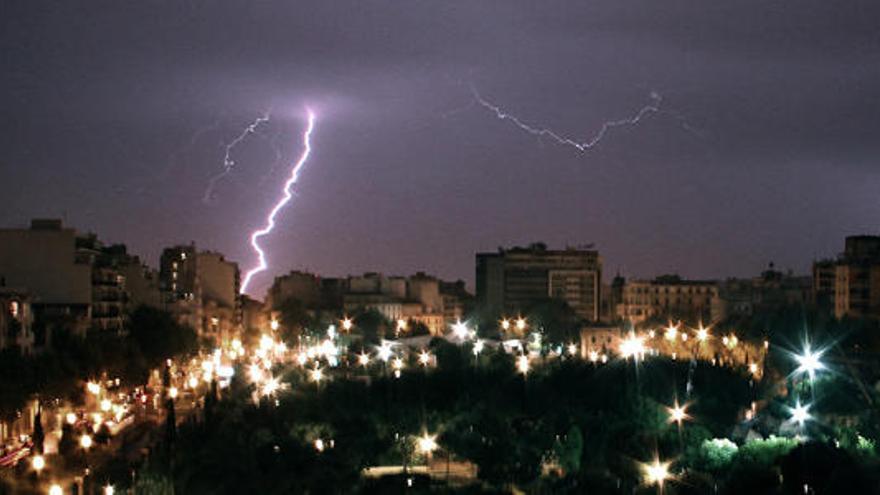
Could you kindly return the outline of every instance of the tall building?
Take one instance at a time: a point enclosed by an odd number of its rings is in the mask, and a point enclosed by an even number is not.
[[[476,283],[477,301],[484,309],[509,313],[524,312],[534,305],[551,298],[566,302],[580,318],[590,321],[596,321],[600,319],[601,296],[602,262],[597,251],[590,249],[568,248],[561,250],[549,250],[544,244],[536,243],[527,247],[501,248],[495,253],[477,253],[476,258]]]
[[[859,235],[846,237],[845,250],[836,260],[825,260],[814,263],[813,294],[818,301],[830,299],[836,317],[880,318],[880,236]],[[833,268],[834,275],[833,282],[833,294],[829,289],[829,276]]]
[[[288,274],[276,277],[267,294],[266,304],[268,308],[275,309],[281,304],[288,300],[293,299],[299,301],[306,307],[315,307],[321,299],[321,278],[315,274],[299,271],[291,271]]]
[[[404,320],[425,325],[433,336],[442,334],[450,323],[444,319],[443,300],[439,291],[440,281],[421,272],[411,277],[389,277],[376,273],[367,273],[361,276],[353,276],[348,278],[346,291],[343,296],[343,309],[347,314],[366,309],[376,310],[388,319],[394,321]]]
[[[200,252],[197,256],[197,271],[203,308],[203,317],[202,328],[203,332],[221,342],[230,338],[238,331],[241,321],[241,310],[239,293],[240,285],[240,272],[237,264],[226,260],[223,256],[215,252]]]
[[[816,306],[833,309],[835,306],[834,302],[836,279],[837,279],[836,268],[837,266],[835,260],[827,260],[814,261],[812,271],[812,301]]]
[[[70,228],[64,228],[60,220],[34,219],[29,229],[0,229],[0,281],[9,286],[22,287],[32,294],[36,325],[40,330],[47,325],[61,325],[81,334],[88,329],[121,332],[124,328],[130,302],[126,276],[121,267],[140,260],[128,254],[124,245],[105,246],[94,234],[81,234]]]
[[[73,330],[79,333],[87,330],[91,323],[92,299],[92,268],[89,260],[78,256],[76,230],[69,228],[64,228],[60,220],[50,220],[34,219],[29,228],[0,229],[0,285],[21,288],[33,295],[33,306],[38,326],[52,319],[64,319]]]
[[[788,306],[799,307],[813,304],[813,296],[811,292],[814,277],[806,276],[796,276],[790,272],[786,273],[775,269],[774,264],[770,263],[769,267],[758,276],[746,279],[729,279],[719,284],[722,303],[721,319],[736,316],[749,316],[757,312],[773,310]]]
[[[169,247],[163,250],[160,259],[159,279],[166,309],[173,313],[180,324],[188,325],[201,335],[203,321],[201,295],[201,290],[197,275],[197,252],[194,244]]]
[[[621,301],[617,306],[617,315],[622,320],[637,324],[653,318],[700,320],[708,323],[719,319],[721,315],[721,302],[718,283],[714,281],[686,280],[674,275],[666,275],[650,280],[641,280],[621,281],[622,289]]]
[[[166,248],[161,255],[159,276],[161,289],[164,291],[167,308],[177,317],[178,321],[195,329],[199,335],[213,338],[219,342],[226,339],[239,330],[241,319],[241,310],[239,293],[240,285],[240,272],[236,263],[228,261],[219,253],[207,251],[198,251],[194,243]]]

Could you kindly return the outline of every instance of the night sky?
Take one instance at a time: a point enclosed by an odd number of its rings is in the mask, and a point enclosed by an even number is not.
[[[552,246],[594,243],[604,257],[606,273],[648,277],[673,271],[689,277],[751,276],[770,262],[805,274],[812,259],[840,252],[845,234],[878,232],[880,199],[880,3],[875,0],[733,1],[671,0],[552,2],[192,1],[146,2],[0,1],[0,178],[0,226],[25,226],[31,217],[64,217],[69,225],[123,243],[155,264],[162,246],[193,240],[201,247],[219,250],[246,268],[256,260],[245,239],[262,222],[299,152],[306,104],[318,112],[311,159],[304,168],[293,203],[280,215],[277,231],[265,241],[272,269],[253,280],[253,293],[261,295],[273,275],[299,268],[334,276],[373,270],[402,275],[421,270],[473,282],[474,252],[542,240]],[[471,84],[486,98],[523,119],[587,141],[605,121],[632,116],[658,92],[666,112],[649,115],[637,125],[612,130],[596,148],[584,152],[529,135],[474,103]],[[202,201],[209,179],[223,170],[223,146],[269,108],[273,119],[233,151],[234,171],[218,183],[213,201]]]

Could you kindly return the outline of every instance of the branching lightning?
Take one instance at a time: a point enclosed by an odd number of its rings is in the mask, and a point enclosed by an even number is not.
[[[475,100],[480,105],[494,113],[498,119],[509,121],[521,129],[533,135],[540,137],[548,137],[560,144],[571,146],[582,152],[591,149],[601,142],[601,141],[610,130],[617,127],[636,125],[649,115],[661,111],[662,96],[655,91],[650,94],[651,102],[643,107],[631,117],[604,122],[598,131],[589,139],[585,141],[579,141],[562,135],[548,128],[539,127],[526,123],[519,118],[503,110],[498,106],[484,99],[474,86],[470,87]]]
[[[257,128],[270,121],[270,112],[267,112],[257,118],[250,124],[234,139],[224,146],[223,171],[217,174],[210,179],[207,187],[203,196],[203,203],[209,203],[213,199],[214,193],[214,189],[217,183],[231,172],[235,165],[235,161],[232,157],[232,153],[236,146],[246,139],[250,135],[256,132]]]
[[[265,254],[258,242],[259,238],[268,234],[274,229],[276,216],[294,196],[291,189],[297,182],[300,171],[308,159],[311,152],[311,135],[314,128],[315,116],[311,110],[307,108],[308,121],[306,129],[303,134],[303,141],[304,149],[297,162],[293,165],[290,175],[283,188],[283,194],[270,211],[266,218],[265,225],[260,229],[253,232],[250,236],[250,243],[259,258],[257,266],[247,271],[241,285],[240,292],[244,294],[253,276],[267,269],[268,265]]]

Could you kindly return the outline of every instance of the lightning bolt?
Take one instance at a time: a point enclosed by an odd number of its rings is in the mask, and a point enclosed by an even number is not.
[[[265,253],[258,243],[259,238],[272,232],[275,226],[275,217],[293,197],[291,187],[297,183],[300,170],[307,161],[311,152],[311,136],[316,118],[311,109],[307,109],[308,122],[302,138],[304,149],[297,162],[293,165],[290,175],[283,188],[281,197],[272,208],[266,218],[265,224],[262,228],[251,233],[249,242],[259,258],[257,266],[247,271],[241,285],[240,293],[244,294],[253,276],[267,269],[268,266]]]
[[[611,129],[618,127],[636,125],[650,114],[661,112],[660,106],[663,97],[653,90],[650,95],[651,103],[644,106],[632,117],[604,122],[598,131],[589,139],[585,141],[579,141],[559,134],[548,128],[539,127],[526,123],[517,117],[503,110],[498,106],[484,99],[472,84],[471,89],[475,102],[494,113],[498,119],[509,121],[530,134],[541,137],[548,137],[560,144],[571,146],[582,152],[586,151],[596,146]]]
[[[202,199],[204,203],[209,204],[213,198],[214,194],[214,189],[217,183],[231,172],[235,165],[235,161],[232,158],[232,152],[236,146],[246,139],[250,135],[255,133],[258,127],[270,120],[270,111],[268,111],[255,119],[252,123],[245,127],[241,133],[231,141],[224,146],[223,171],[217,174],[210,179]]]

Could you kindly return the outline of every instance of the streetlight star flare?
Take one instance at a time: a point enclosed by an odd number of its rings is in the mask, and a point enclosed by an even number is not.
[[[808,375],[812,381],[815,376],[816,372],[825,369],[825,366],[820,359],[824,351],[812,351],[809,344],[807,344],[804,349],[803,354],[794,356],[799,365],[795,372],[800,373],[804,373]]]

